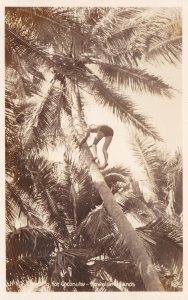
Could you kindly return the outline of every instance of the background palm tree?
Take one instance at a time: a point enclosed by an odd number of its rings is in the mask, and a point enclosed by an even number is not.
[[[124,9],[95,8],[91,9],[39,8],[6,8],[6,47],[7,79],[11,84],[11,92],[7,92],[11,104],[7,104],[7,126],[10,136],[18,128],[16,135],[18,140],[18,149],[12,148],[11,138],[7,147],[7,168],[8,174],[7,187],[9,211],[13,214],[15,210],[9,205],[14,195],[14,205],[18,206],[31,222],[48,224],[53,231],[58,232],[58,239],[64,239],[68,244],[70,226],[77,227],[85,216],[81,216],[84,194],[79,199],[77,184],[75,188],[76,176],[84,176],[84,173],[74,173],[72,168],[66,178],[69,193],[65,193],[64,188],[54,175],[54,167],[41,157],[41,150],[60,139],[65,144],[69,144],[72,148],[78,146],[79,137],[83,135],[85,126],[83,102],[85,93],[91,93],[100,104],[110,107],[121,120],[131,124],[141,132],[156,139],[160,140],[160,136],[152,126],[135,109],[132,101],[114,88],[114,84],[130,86],[134,90],[145,91],[169,96],[172,89],[159,78],[142,69],[143,57],[156,59],[163,54],[163,58],[173,63],[181,57],[181,24],[178,10],[153,10],[128,8]],[[40,86],[45,79],[44,75],[50,70],[54,71],[54,79],[50,85],[48,95],[34,106],[29,101],[31,95],[36,94],[41,95]],[[62,269],[68,271],[66,264],[62,265],[62,260],[66,253],[56,256],[52,278],[59,279]],[[86,162],[93,178],[99,172],[94,164],[91,165],[91,155],[85,146]],[[42,220],[30,220],[35,213],[31,210],[39,207],[44,215]],[[84,203],[85,215],[92,209]],[[85,252],[79,251],[78,257],[85,257]],[[14,155],[18,155],[16,167]],[[75,268],[75,262],[71,261],[71,266]],[[107,193],[109,187],[104,185]],[[163,50],[159,54],[158,47]],[[28,215],[28,208],[32,211]],[[169,19],[169,14],[174,17]],[[95,186],[100,187],[97,182]]]

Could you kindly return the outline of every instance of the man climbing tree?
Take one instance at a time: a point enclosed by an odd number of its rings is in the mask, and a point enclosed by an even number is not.
[[[92,147],[93,152],[94,156],[94,160],[98,163],[99,163],[99,160],[97,156],[97,145],[101,139],[105,138],[104,145],[103,144],[104,163],[101,167],[100,165],[100,169],[105,169],[108,164],[108,154],[107,150],[112,140],[114,132],[112,128],[106,125],[92,125],[88,128],[86,136],[81,142],[80,145],[81,147],[87,140],[90,135],[90,133],[96,133],[96,136],[92,144],[92,145],[89,146]]]

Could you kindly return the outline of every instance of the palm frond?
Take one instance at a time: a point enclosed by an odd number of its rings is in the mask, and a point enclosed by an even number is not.
[[[124,66],[115,65],[104,63],[99,63],[99,68],[103,75],[105,80],[107,80],[112,84],[116,83],[119,85],[131,87],[133,91],[144,92],[157,93],[155,94],[164,95],[170,97],[170,86],[163,82],[163,80],[153,75],[151,75],[144,70],[136,69]]]
[[[183,169],[182,160],[182,154],[180,149],[179,148],[169,160],[167,163],[166,170],[168,176],[167,191],[171,190],[174,192],[175,200],[174,198],[175,202],[173,204],[175,211],[178,215],[180,215],[182,211],[182,203],[183,183],[183,172],[182,167]]]
[[[178,8],[173,8],[169,9],[161,9],[155,14],[153,19],[153,23],[151,27],[151,34],[148,38],[146,44],[147,45],[146,49],[145,58],[152,61],[160,61],[164,62],[175,63],[182,60],[181,59],[182,33],[182,29],[181,10]]]
[[[165,265],[156,265],[156,268],[158,272],[160,280],[164,287],[166,291],[182,291],[183,287],[183,270],[178,270],[177,266],[174,262],[174,267],[169,270],[170,269],[163,266]]]
[[[106,213],[105,209],[100,207],[97,207],[96,209],[89,213],[85,220],[78,226],[77,231],[78,232],[85,232],[85,233],[94,243],[102,237],[103,237],[109,234],[109,231],[112,223],[110,218]]]
[[[8,43],[12,52],[21,60],[25,62],[31,69],[30,73],[32,73],[32,67],[38,65],[49,68],[59,69],[61,74],[62,79],[64,73],[72,73],[71,65],[72,67],[74,62],[73,62],[69,55],[61,54],[49,54],[49,48],[39,42],[37,44],[35,36],[26,36],[19,33],[15,32],[7,25],[6,32],[6,43]],[[34,75],[39,74],[37,71]],[[15,55],[12,55],[13,59]],[[16,64],[15,60],[14,62],[15,66]],[[41,78],[41,73],[40,76]]]
[[[14,227],[14,223],[18,215],[18,211],[16,211],[15,207],[12,203],[12,202],[7,199],[6,202],[6,232],[12,231]]]
[[[52,164],[48,163],[44,158],[35,156],[36,157],[30,157],[28,161],[28,168],[31,172],[36,189],[36,203],[39,209],[43,211],[43,215],[47,223],[53,231],[54,230],[60,236],[67,236],[68,232],[66,224],[66,219],[70,219],[70,215],[72,210],[72,205],[69,200],[69,190],[67,190],[66,184],[62,183],[58,183],[54,173]]]
[[[146,118],[138,113],[135,109],[135,107],[132,102],[129,98],[121,94],[113,88],[94,75],[90,75],[88,76],[83,76],[86,78],[78,77],[78,81],[86,85],[88,91],[92,93],[95,97],[97,102],[102,105],[110,107],[115,115],[121,119],[121,120],[127,124],[131,124],[135,126],[139,130],[148,136],[152,136],[155,140],[161,140],[161,138],[153,127],[147,123]]]
[[[40,95],[41,85],[44,81],[45,78],[41,72],[35,64],[31,65],[26,61],[23,60],[16,52],[17,51],[12,50],[12,55],[13,59],[11,67],[12,68],[16,71],[15,82],[14,81],[16,91],[18,96],[16,97],[20,98],[20,97],[24,99],[25,101],[26,96],[30,97],[34,95],[35,94]]]
[[[23,36],[13,31],[8,27],[6,29],[6,43],[8,48],[9,46],[11,53],[12,60],[11,62],[11,66],[16,72],[16,79],[15,88],[17,91],[18,97],[25,98],[25,96],[31,96],[34,94],[40,94],[41,83],[44,81],[44,77],[40,70],[39,72],[38,66],[46,66],[50,67],[55,65],[51,59],[48,52],[44,46],[38,45],[40,44],[35,45],[36,42],[34,37],[27,37],[28,39],[27,41],[26,36]],[[17,86],[17,85],[19,85],[19,90]]]
[[[114,226],[112,221],[110,217],[106,213],[105,209],[101,206],[97,206],[93,211],[89,213],[87,217],[83,220],[74,233],[74,240],[80,242],[83,247],[87,248],[91,248],[95,249],[96,256],[102,254],[109,255],[113,257],[113,255],[119,255],[122,250],[124,254],[128,252],[127,248],[121,238],[121,241],[117,242],[117,238],[114,243]],[[82,237],[80,240],[80,236]],[[117,252],[117,248],[119,252]]]
[[[112,37],[108,37],[105,42],[101,37],[99,38],[94,40],[95,43],[97,47],[98,57],[104,62],[116,64],[121,65],[127,65],[132,68],[135,64],[135,60],[133,56],[133,55],[128,47],[128,44],[131,39],[132,35],[134,34],[135,28],[134,26],[130,26],[132,27],[123,30],[122,29],[120,33],[116,33],[112,34]]]
[[[84,7],[80,7],[75,9],[76,13],[76,16],[79,17],[79,18],[83,24],[87,24],[87,25],[91,31],[95,25],[104,17],[104,14],[107,14],[110,8],[106,7],[88,7],[82,8]]]
[[[123,282],[120,282],[113,278],[108,274],[104,268],[102,263],[97,261],[91,269],[92,277],[92,285],[95,292],[105,292],[112,291],[110,292],[121,291],[127,291],[127,289],[123,287]],[[106,264],[107,266],[107,263]]]
[[[143,227],[139,228],[140,229],[147,232],[147,230],[151,232],[151,231],[156,232],[156,235],[155,240],[166,237],[170,241],[175,245],[178,247],[182,248],[183,242],[183,235],[182,230],[178,225],[178,224],[171,220],[170,221],[167,217],[165,218],[160,218],[157,220],[150,223]]]
[[[45,257],[45,256],[49,257],[49,256],[55,249],[58,245],[58,243],[54,235],[50,232],[46,230],[41,228],[36,228],[22,227],[10,233],[9,233],[7,237],[7,259],[10,260],[15,260],[22,257],[35,256],[41,256]]]
[[[35,214],[35,212],[31,205],[30,201],[29,196],[26,192],[22,191],[21,191],[13,184],[7,181],[6,182],[6,206],[8,207],[6,216],[7,222],[7,224],[9,228],[13,228],[15,219],[16,216],[17,218],[20,214],[21,213],[29,218],[31,214]]]
[[[107,183],[113,194],[119,191],[119,190],[123,190],[128,189],[129,185],[130,170],[126,168],[119,166],[114,166],[114,167],[106,169],[102,171],[104,178]]]
[[[153,211],[146,201],[144,201],[144,199],[143,195],[139,195],[132,191],[132,188],[128,185],[120,189],[120,193],[118,190],[114,195],[117,202],[121,207],[124,213],[129,215],[130,219],[132,220],[131,222],[135,227],[135,221],[139,224],[146,224],[155,218],[155,215]]]
[[[142,139],[136,135],[132,142],[134,154],[137,158],[140,165],[145,176],[144,180],[141,184],[151,191],[151,198],[158,198],[158,203],[153,204],[162,214],[168,203],[167,196],[170,190],[176,191],[176,181],[177,183],[177,191],[180,195],[180,199],[176,201],[181,203],[182,183],[182,172],[175,174],[175,170],[169,166],[171,161],[170,154],[160,151],[158,147],[152,142],[146,138]]]
[[[126,244],[117,230],[112,221],[108,216],[103,217],[103,213],[107,214],[106,213],[103,207],[98,207],[91,212],[88,216],[78,227],[75,233],[76,235],[80,236],[80,233],[84,237],[83,242],[86,247],[90,246],[94,243],[97,253],[103,253],[111,257],[119,257],[122,259],[129,258],[130,255],[128,250]],[[155,257],[156,249],[158,247],[157,242],[155,238],[155,231],[152,231],[152,234],[147,234],[147,230],[145,231],[138,228],[137,232],[142,240],[150,256]],[[141,203],[137,203],[139,199],[136,199],[136,213],[139,217],[135,218],[141,221],[146,222],[146,215],[141,218],[141,211],[143,214],[143,206]],[[147,221],[154,220],[153,215],[149,214],[151,215],[147,219]],[[133,208],[133,214],[131,210],[131,215],[135,216],[134,215],[135,210]],[[103,228],[100,227],[103,226]]]
[[[18,34],[7,28],[5,34],[6,32],[6,42],[10,44],[12,50],[13,48],[16,53],[17,53],[19,57],[21,57],[25,60],[32,65],[33,63],[36,64],[36,62],[43,65],[44,64],[48,66],[49,67],[53,66],[53,62],[50,60],[49,55],[44,46],[39,46],[35,45],[32,39],[28,41],[23,37]]]
[[[131,7],[129,8],[125,7],[127,8],[113,8],[109,9],[105,15],[101,16],[98,21],[93,27],[92,34],[95,35],[103,34],[101,35],[108,39],[109,37],[113,39],[115,37],[121,32],[122,33],[122,37],[126,26],[129,21],[142,11],[145,9],[143,8],[135,8]]]
[[[12,292],[16,292],[20,291],[21,288],[26,285],[29,280],[29,282],[33,281],[37,281],[37,282],[43,278],[48,278],[49,271],[50,267],[50,265],[47,258],[41,257],[20,257],[15,260],[14,261],[10,260],[7,262],[6,267],[6,271],[7,289],[6,287],[7,292],[11,291]]]
[[[27,114],[25,122],[23,129],[25,137],[24,144],[28,147],[33,144],[34,140],[37,145],[41,148],[45,145],[50,142],[50,137],[52,141],[54,139],[59,135],[62,135],[61,125],[60,123],[61,105],[62,95],[60,90],[56,89],[52,86],[49,91],[47,97],[32,110],[33,114]]]
[[[158,156],[158,150],[155,144],[147,138],[145,138],[141,139],[138,135],[133,137],[135,138],[133,139],[132,140],[132,145],[135,157],[136,156],[137,157],[140,164],[143,169],[145,174],[148,181],[148,185],[150,185],[153,191],[153,192],[157,192],[158,188],[158,187],[155,175],[156,174],[156,170],[159,166],[161,162],[159,161]]]
[[[83,256],[84,252],[87,255],[89,251],[82,249],[78,249],[78,251],[75,250],[77,249],[69,249],[65,251],[58,252],[52,267],[52,270],[50,278],[50,282],[52,285],[52,290],[57,291],[91,291],[92,289],[90,285],[90,277],[88,271],[89,267],[86,265],[87,257],[87,256]],[[86,283],[82,285],[75,285],[74,289],[73,286],[65,285],[60,284],[54,287],[53,282],[55,282],[60,283],[64,281],[65,282],[71,282],[75,283],[79,282]]]
[[[48,47],[44,46],[43,44],[37,43],[35,37],[31,37],[23,36],[7,28],[6,31],[6,41],[10,46],[14,55],[12,55],[13,59],[14,57],[19,58],[19,61],[22,61],[22,69],[20,66],[19,71],[20,77],[22,80],[23,89],[26,87],[29,94],[34,92],[35,86],[37,89],[37,78],[38,80],[38,85],[43,79],[41,74],[42,73],[38,71],[36,66],[38,65],[49,68],[53,68],[56,72],[58,69],[58,77],[56,73],[53,79],[57,80],[57,79],[61,81],[64,80],[64,75],[66,74],[70,76],[74,73],[74,69],[75,67],[73,59],[68,55],[62,54],[50,54]],[[23,61],[25,66],[26,64],[27,66],[24,70],[24,74],[35,76],[32,83],[28,82],[28,78],[23,77]],[[15,62],[15,58],[14,63],[16,70],[18,69],[18,59]],[[27,73],[25,71],[27,67]],[[35,90],[38,92],[38,89]]]
[[[16,125],[15,106],[14,102],[15,98],[15,94],[13,88],[13,87],[10,83],[6,81],[5,102],[5,126],[6,142],[6,146],[7,152],[11,150],[9,149],[12,148],[14,143],[15,137],[18,133],[18,129]]]
[[[8,174],[13,184],[16,185],[17,189],[24,192],[28,194],[28,196],[32,198],[34,193],[34,186],[32,176],[28,169],[27,168],[27,160],[25,157],[24,152],[21,146],[21,145],[18,144],[14,149],[14,151],[12,151],[11,156],[9,159],[8,166],[10,165],[10,169],[12,172],[11,176],[8,172]],[[8,159],[8,155],[7,158],[5,159]]]
[[[169,39],[169,36],[174,37],[181,35],[181,16],[179,10],[175,8],[152,8],[148,9],[144,8],[139,9],[137,8],[127,8],[123,10],[119,9],[114,10],[114,15],[117,16],[118,21],[113,21],[113,9],[109,11],[109,17],[107,14],[107,20],[110,19],[110,15],[112,15],[112,25],[109,21],[109,26],[100,29],[100,33],[102,35],[102,39],[100,41],[100,35],[98,37],[100,44],[96,41],[100,55],[104,61],[123,66],[125,65],[131,67],[138,66],[139,62],[148,50],[149,45],[159,40],[163,42]],[[174,57],[175,51],[180,58],[181,54],[181,49],[176,48],[177,52],[172,48],[172,58],[175,59]],[[131,12],[126,17],[126,10]],[[122,11],[123,18],[118,18]],[[118,25],[116,31],[116,23]]]
[[[120,47],[108,49],[104,48],[102,48],[102,44],[98,46],[99,50],[102,53],[96,58],[101,59],[102,56],[102,61],[111,64],[121,66],[127,66],[130,68],[137,68],[142,57],[145,51],[144,47],[145,44],[144,41],[142,47],[136,46],[131,47],[131,49],[129,49],[127,44],[124,44]]]
[[[156,220],[149,223],[146,226],[137,228],[136,230],[143,242],[149,254],[155,262],[165,265],[169,269],[174,268],[174,263],[181,271],[182,263],[182,232],[179,231],[179,227],[167,219],[161,219]],[[98,240],[98,247],[100,242],[101,243],[100,247],[109,257],[121,260],[130,259],[130,255],[126,245],[123,241],[119,233],[111,227],[111,233]],[[170,251],[170,247],[174,251],[171,251],[171,255],[169,255]]]
[[[40,109],[40,112],[38,116],[37,129],[37,130],[41,136],[45,135],[46,134],[53,135],[54,131],[59,129],[60,125],[58,122],[59,120],[58,115],[60,112],[60,105],[61,91],[52,88],[49,93],[45,101],[43,102],[42,109]]]
[[[118,177],[118,175],[122,178],[126,178],[130,176],[130,171],[129,169],[122,166],[118,166],[120,165],[116,166],[103,170],[103,175],[106,176],[117,175]]]
[[[85,249],[81,248],[68,248],[70,249],[66,249],[62,251],[62,253],[67,255],[70,256],[88,260],[89,258],[93,257],[94,251],[93,249],[89,248]]]
[[[27,227],[23,227],[9,233],[7,236],[6,245],[7,260],[6,271],[7,271],[6,276],[7,282],[11,285],[15,284],[19,286],[26,284],[26,281],[30,280],[34,281],[43,278],[48,278],[50,273],[50,267],[51,255],[58,247],[58,242],[54,235],[50,232],[44,229],[31,228]]]
[[[80,224],[75,232],[75,236],[83,235],[83,242],[87,248],[92,246],[93,244],[98,255],[102,254],[110,256],[111,258],[115,258],[119,257],[122,259],[126,259],[130,258],[130,254],[125,241],[123,239],[112,220],[107,214],[104,207],[99,206],[91,212],[81,224]],[[139,233],[140,237],[143,241],[146,247],[147,251],[151,254],[150,243],[154,244],[153,243],[153,239],[145,237],[145,235]]]
[[[141,16],[146,9],[144,8],[118,8],[109,10],[109,13],[105,15],[101,21],[102,25],[104,18],[104,23],[103,27],[99,28],[99,33],[96,37],[97,48],[103,60],[115,64],[122,65],[128,65],[131,67],[135,65],[137,66],[137,59],[140,60],[144,50],[144,44],[146,37],[144,40],[143,36],[147,35],[145,26]],[[98,24],[93,29],[97,28]],[[107,25],[109,22],[109,26]]]
[[[182,175],[183,162],[182,159],[182,154],[180,149],[177,149],[171,157],[170,156],[168,162],[167,160],[167,165],[166,167],[167,171],[169,174],[169,184],[172,188],[173,187],[176,185],[176,179]]]
[[[163,217],[149,223],[146,226],[137,228],[137,230],[143,232],[153,239],[156,243],[156,245],[153,250],[154,250],[154,255],[156,262],[165,266],[169,269],[173,270],[175,264],[180,271],[182,267],[182,241],[183,237],[182,230],[179,224],[177,224],[168,218],[164,216]]]
[[[182,38],[181,36],[177,36],[164,40],[162,40],[158,38],[154,38],[150,40],[150,43],[149,48],[145,56],[146,60],[151,61],[158,62],[162,60],[162,61],[166,61],[170,63],[175,63],[179,61],[180,62],[181,61],[182,45]]]
[[[80,155],[80,151],[77,147],[73,152],[73,148],[71,146],[67,146],[65,151],[64,158],[63,177],[67,178],[68,182],[69,180],[70,190],[72,185],[74,190],[76,201],[77,225],[79,225],[82,220],[86,218],[87,214],[98,205],[102,204],[102,200],[98,192],[95,188],[92,182],[90,174],[88,168],[85,166],[83,158]]]
[[[76,18],[74,9],[66,8],[30,8],[12,8],[8,7],[10,8],[6,8],[6,22],[10,25],[17,30],[26,26],[28,33],[25,29],[24,33],[31,35],[35,34],[40,41],[44,44],[48,45],[52,45],[58,49],[61,44],[66,46],[68,38],[66,40],[62,37],[65,35],[70,38],[73,35],[75,35],[82,39],[83,34],[77,29],[81,26],[80,25],[78,18]],[[65,47],[64,50],[67,48]]]
[[[118,288],[122,291],[140,291],[145,290],[144,286],[137,269],[135,265],[133,264],[131,260],[111,260],[107,259],[106,261],[98,261],[97,258],[94,264],[91,268],[91,272],[95,274],[94,281],[95,282],[96,282],[96,278],[101,282],[106,282],[107,289],[109,292],[108,282],[111,283],[109,286],[114,286]]]

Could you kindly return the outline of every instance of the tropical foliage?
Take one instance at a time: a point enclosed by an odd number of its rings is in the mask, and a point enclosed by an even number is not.
[[[123,88],[130,88],[134,91],[154,93],[160,96],[172,97],[173,89],[160,78],[142,67],[145,61],[160,61],[174,64],[181,59],[181,15],[179,9],[117,8],[11,8],[6,9],[6,145],[6,208],[7,230],[7,291],[20,291],[31,281],[42,281],[39,291],[45,288],[54,291],[125,291],[146,290],[143,282],[125,241],[118,230],[114,221],[107,212],[99,193],[93,184],[91,177],[80,150],[73,98],[75,97],[81,114],[82,133],[86,127],[84,111],[84,104],[89,93],[99,104],[108,108],[125,123],[135,128],[136,132],[132,145],[134,152],[143,171],[144,182],[151,195],[149,202],[144,192],[142,184],[138,183],[127,168],[115,166],[101,172],[123,213],[140,223],[136,230],[155,266],[165,290],[181,290],[182,278],[182,245],[181,220],[179,216],[182,212],[182,154],[178,150],[172,157],[157,148],[156,143],[162,140],[159,133],[137,109],[130,96],[125,95]],[[62,161],[55,163],[47,159],[47,152],[60,146],[63,152]],[[44,97],[43,92],[47,84],[48,92]],[[53,79],[49,82],[49,74],[53,74]]]

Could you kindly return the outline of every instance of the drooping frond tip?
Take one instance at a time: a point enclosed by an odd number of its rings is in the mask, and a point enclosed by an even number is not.
[[[121,66],[112,64],[104,63],[99,62],[99,66],[100,70],[104,76],[104,79],[109,81],[110,83],[115,84],[113,83],[120,85],[124,87],[130,87],[133,91],[140,92],[149,92],[153,94],[157,94],[162,95],[169,97],[171,97],[172,94],[171,87],[158,77],[154,75],[149,74],[146,70],[137,69],[128,67],[129,66]]]
[[[124,95],[120,94],[119,92],[112,88],[98,77],[93,75],[94,76],[85,76],[84,81],[87,85],[87,89],[94,95],[96,99],[99,103],[112,109],[113,113],[123,121],[127,124],[133,125],[137,129],[141,131],[144,135],[151,136],[156,140],[163,141],[159,134],[157,132],[147,121],[146,117],[140,114],[136,111],[135,106],[129,98]],[[81,81],[83,77],[79,77],[78,80]]]

